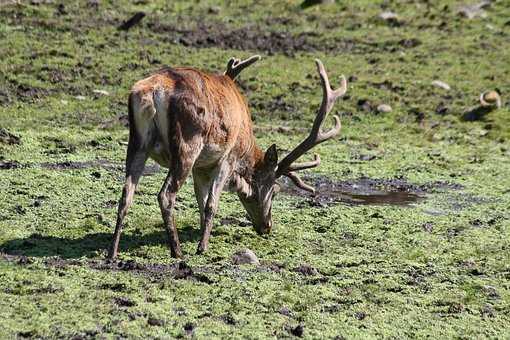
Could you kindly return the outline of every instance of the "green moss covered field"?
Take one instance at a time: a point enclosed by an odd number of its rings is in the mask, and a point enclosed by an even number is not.
[[[298,1],[102,1],[21,1],[0,1],[0,338],[201,338],[308,338],[312,339],[429,338],[510,338],[510,6],[506,1],[340,1],[306,7]],[[315,197],[283,182],[273,205],[274,226],[272,234],[261,237],[253,229],[235,193],[223,193],[207,254],[194,254],[200,236],[198,211],[190,178],[179,194],[176,217],[185,259],[171,259],[156,197],[166,173],[150,161],[136,194],[121,241],[119,261],[105,262],[122,186],[127,137],[127,95],[132,83],[163,66],[190,66],[222,73],[229,58],[262,54],[262,60],[244,71],[237,82],[250,103],[258,141],[263,149],[276,142],[282,156],[305,137],[322,97],[313,59],[321,58],[335,87],[343,73],[349,80],[348,93],[332,110],[343,118],[341,136],[316,148],[323,164],[304,175],[320,189]],[[259,265],[235,265],[231,258],[236,252],[249,248],[259,257]],[[495,91],[501,95],[501,106],[480,106],[479,97],[484,91]],[[146,17],[126,31],[117,28],[139,11]]]

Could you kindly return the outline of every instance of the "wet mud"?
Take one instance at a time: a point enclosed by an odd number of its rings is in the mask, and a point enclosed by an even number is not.
[[[303,197],[307,198],[308,205],[320,207],[336,203],[341,203],[353,205],[384,205],[411,206],[426,199],[428,193],[432,192],[438,189],[442,190],[447,189],[462,189],[460,185],[447,182],[433,182],[422,185],[418,185],[410,183],[402,179],[384,179],[362,178],[346,181],[335,181],[325,177],[315,177],[306,179],[308,183],[313,184],[316,190],[314,194],[309,193],[299,189],[295,186],[289,180],[285,179],[280,183],[282,193],[287,195]]]

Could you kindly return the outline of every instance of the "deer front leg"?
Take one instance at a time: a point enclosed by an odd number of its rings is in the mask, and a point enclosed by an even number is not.
[[[211,176],[211,182],[205,205],[201,219],[202,238],[198,246],[197,254],[202,254],[207,250],[214,217],[218,207],[220,195],[231,173],[232,166],[227,161],[223,161],[213,172]]]
[[[147,158],[147,153],[143,150],[133,150],[134,147],[131,143],[128,147],[128,154],[126,162],[126,178],[121,197],[118,206],[117,219],[116,226],[111,246],[109,250],[108,257],[111,260],[115,259],[118,254],[118,248],[123,225],[123,221],[131,204],[132,204],[134,192],[144,169]]]
[[[200,216],[200,226],[203,226],[205,217],[204,215],[205,207],[207,202],[209,190],[211,186],[211,179],[208,173],[197,169],[193,169],[193,180],[195,196],[199,208]]]

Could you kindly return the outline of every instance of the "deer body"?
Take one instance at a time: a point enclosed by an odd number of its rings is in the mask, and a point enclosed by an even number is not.
[[[246,155],[255,150],[256,146],[253,134],[250,113],[244,99],[232,79],[223,75],[212,75],[197,70],[184,68],[164,69],[153,75],[136,83],[131,90],[131,101],[134,125],[138,135],[147,145],[150,157],[165,168],[169,168],[171,161],[170,144],[177,145],[188,142],[197,149],[181,157],[191,156],[198,152],[193,168],[209,168],[214,166],[227,155],[232,154],[233,159],[237,155]]]
[[[285,170],[278,165],[275,144],[264,152],[257,146],[253,132],[251,117],[246,101],[237,88],[234,79],[240,71],[260,58],[256,56],[241,63],[232,58],[224,75],[211,74],[190,68],[165,68],[138,82],[132,87],[128,104],[130,131],[126,162],[126,179],[119,204],[116,227],[109,255],[111,259],[116,257],[124,218],[133,199],[133,194],[143,172],[146,160],[150,157],[169,171],[158,196],[159,203],[172,256],[181,258],[182,254],[173,215],[176,195],[188,176],[192,174],[196,199],[199,207],[202,237],[198,247],[198,254],[207,249],[214,215],[217,209],[221,191],[226,186],[236,192],[247,211],[258,233],[268,233],[272,227],[271,210],[275,179],[282,175],[287,176],[304,189],[310,189],[292,171],[318,166],[318,161],[290,167],[296,155],[289,154],[283,161]],[[305,151],[314,146],[309,144]]]

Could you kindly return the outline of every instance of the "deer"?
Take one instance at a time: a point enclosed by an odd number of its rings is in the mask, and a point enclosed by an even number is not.
[[[313,193],[315,189],[303,181],[297,173],[320,165],[320,157],[316,154],[313,161],[299,163],[295,162],[310,149],[338,135],[341,128],[339,115],[333,115],[334,126],[324,133],[322,126],[335,101],[347,92],[347,80],[342,74],[340,87],[335,90],[331,88],[326,70],[319,58],[315,61],[321,81],[323,95],[321,104],[308,136],[282,159],[278,161],[277,148],[274,143],[264,152],[256,143],[250,111],[247,102],[234,81],[240,72],[260,59],[257,54],[243,61],[233,57],[228,61],[226,71],[222,74],[210,73],[189,67],[163,68],[135,83],[130,92],[128,101],[129,135],[125,167],[125,180],[118,206],[116,226],[107,259],[114,260],[117,256],[123,223],[148,158],[169,170],[157,197],[171,254],[175,258],[183,257],[173,212],[176,202],[176,196],[188,176],[192,174],[194,190],[200,214],[201,237],[197,250],[197,255],[207,251],[215,214],[218,208],[220,195],[224,188],[236,192],[256,232],[261,235],[270,233],[272,226],[272,204],[277,185],[276,180],[284,176],[301,189]]]

